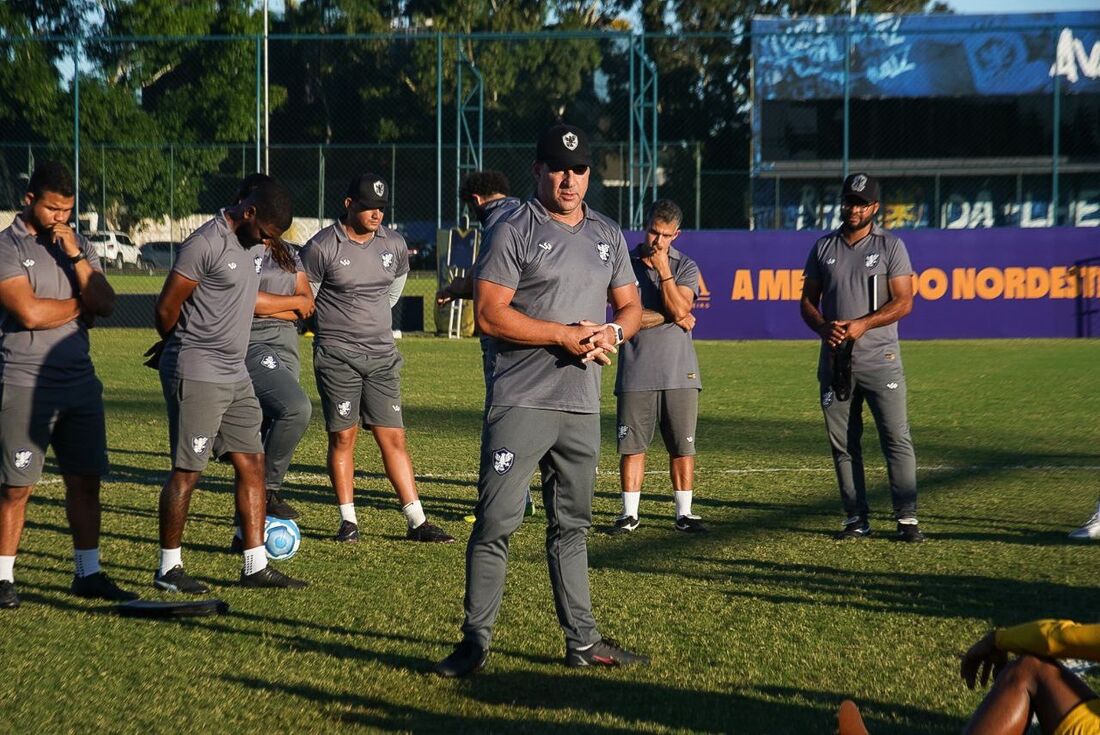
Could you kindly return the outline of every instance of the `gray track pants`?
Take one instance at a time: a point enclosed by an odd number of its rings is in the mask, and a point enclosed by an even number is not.
[[[297,336],[295,332],[293,346],[275,343],[250,344],[246,356],[246,365],[263,413],[262,431],[265,457],[265,486],[268,491],[280,490],[294,453],[308,426],[313,406],[299,384],[300,365],[297,352]]]
[[[550,578],[558,619],[570,647],[585,646],[600,639],[591,607],[588,577],[587,532],[591,524],[591,508],[600,442],[599,415],[525,408],[492,406],[488,411],[483,429],[476,517],[467,549],[464,637],[488,649],[504,589],[510,535],[522,524],[528,484],[536,465],[542,472],[543,500],[547,518],[546,545]]]
[[[844,402],[837,401],[830,386],[826,382],[820,385],[820,396],[843,507],[848,516],[866,516],[869,511],[866,495],[865,474],[861,443],[863,432],[863,404],[866,399],[876,425],[883,453],[886,460],[894,514],[897,519],[916,517],[917,492],[915,455],[908,422],[906,405],[907,391],[904,373],[900,365],[894,364],[865,368],[853,363],[851,399]]]

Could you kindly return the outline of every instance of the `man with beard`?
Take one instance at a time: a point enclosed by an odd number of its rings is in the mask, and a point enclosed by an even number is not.
[[[847,176],[842,187],[842,226],[818,240],[808,256],[800,307],[803,320],[822,339],[818,370],[820,397],[846,519],[837,538],[858,540],[871,534],[861,442],[863,430],[863,402],[868,404],[874,417],[887,467],[896,525],[895,540],[910,542],[924,541],[916,516],[917,493],[915,456],[907,417],[906,386],[898,342],[897,322],[911,312],[913,303],[913,269],[903,241],[874,223],[880,200],[878,181],[863,172]]]

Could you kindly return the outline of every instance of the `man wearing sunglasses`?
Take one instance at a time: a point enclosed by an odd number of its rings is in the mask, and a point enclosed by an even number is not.
[[[494,226],[477,264],[475,275],[475,314],[480,331],[490,339],[488,392],[482,438],[476,517],[468,547],[463,641],[436,667],[436,673],[448,677],[463,676],[478,670],[487,659],[492,629],[503,595],[510,535],[522,524],[528,480],[536,467],[540,468],[547,521],[546,549],[557,615],[566,639],[567,666],[613,666],[645,663],[648,659],[625,650],[598,632],[591,607],[588,578],[587,538],[600,440],[600,372],[618,345],[638,331],[641,315],[640,302],[626,242],[618,225],[584,205],[590,177],[591,158],[586,134],[577,127],[559,124],[549,127],[539,138],[533,170],[537,195]],[[604,323],[608,301],[614,310],[612,322]]]
[[[846,518],[838,539],[857,539],[871,535],[862,451],[863,403],[867,401],[875,421],[887,466],[896,527],[895,540],[917,543],[924,540],[917,521],[916,461],[907,417],[906,384],[898,342],[897,322],[913,310],[913,269],[903,241],[874,223],[880,200],[878,181],[863,172],[846,177],[842,189],[842,227],[817,240],[807,259],[801,305],[802,320],[822,339],[818,371],[821,402]]]

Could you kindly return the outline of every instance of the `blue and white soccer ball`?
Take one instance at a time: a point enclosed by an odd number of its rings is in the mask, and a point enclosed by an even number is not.
[[[267,516],[265,520],[264,537],[264,544],[267,557],[273,560],[282,560],[290,558],[296,554],[301,544],[301,533],[297,525],[293,520],[277,518],[273,516]]]

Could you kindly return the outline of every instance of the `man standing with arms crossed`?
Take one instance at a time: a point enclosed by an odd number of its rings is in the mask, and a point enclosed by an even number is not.
[[[866,399],[874,417],[887,467],[896,525],[895,540],[907,542],[924,541],[916,516],[917,495],[916,462],[907,416],[906,385],[898,343],[897,322],[911,312],[913,303],[912,266],[903,241],[874,223],[880,200],[878,181],[863,172],[845,178],[842,189],[841,228],[819,239],[808,256],[800,307],[803,320],[822,340],[818,370],[821,402],[846,518],[838,539],[859,539],[871,534],[861,442],[863,430],[862,407]]]
[[[70,591],[81,597],[123,601],[138,597],[117,587],[100,568],[99,550],[101,477],[108,469],[102,385],[96,376],[89,354],[88,326],[96,316],[110,316],[116,297],[103,275],[94,249],[68,225],[74,204],[75,188],[72,176],[61,163],[45,162],[36,167],[30,179],[23,210],[0,235],[0,444],[0,608],[15,608],[21,604],[14,585],[14,562],[24,523],[27,502],[42,472],[46,448],[52,445],[66,489],[66,511],[73,539],[75,572]]]
[[[403,360],[394,343],[391,310],[403,290],[409,269],[408,250],[402,235],[382,225],[385,207],[389,207],[389,189],[383,178],[367,172],[351,180],[344,202],[346,217],[317,233],[301,250],[300,257],[315,293],[316,333],[314,340],[314,368],[328,435],[328,468],[342,520],[334,540],[354,543],[360,538],[354,506],[354,454],[360,423],[372,432],[381,454],[385,472],[397,494],[407,525],[407,540],[450,544],[455,539],[427,520],[418,495],[401,412],[400,372]]]
[[[191,496],[211,456],[227,455],[236,473],[236,508],[241,521],[244,561],[240,582],[245,587],[305,588],[306,582],[291,578],[268,565],[263,540],[266,501],[263,448],[260,436],[262,414],[245,362],[265,249],[279,239],[292,222],[292,206],[289,191],[275,180],[259,183],[247,197],[200,227],[180,246],[178,256],[158,298],[155,311],[156,327],[166,341],[158,367],[167,407],[173,469],[160,495],[160,563],[153,582],[159,590],[204,595],[210,588],[185,573],[180,548]]]
[[[679,234],[683,211],[671,200],[662,199],[652,205],[647,220],[644,243],[631,252],[631,263],[638,282],[643,310],[640,331],[623,345],[618,365],[616,384],[618,427],[617,435],[623,507],[620,517],[615,521],[613,533],[629,533],[639,526],[639,504],[645,469],[645,453],[659,424],[670,461],[670,478],[674,492],[676,529],[688,534],[708,531],[700,518],[692,513],[695,443],[699,394],[701,387],[698,363],[691,336],[694,319],[691,310],[698,293],[698,265],[671,245]]]
[[[540,136],[533,168],[537,195],[495,226],[476,268],[475,313],[480,331],[492,339],[493,367],[482,438],[476,519],[468,545],[463,641],[435,669],[444,677],[464,676],[478,670],[487,659],[492,629],[503,595],[510,535],[522,524],[526,488],[535,466],[541,469],[547,524],[546,547],[557,616],[566,638],[566,664],[572,666],[641,664],[649,660],[622,648],[598,633],[591,607],[588,578],[587,538],[600,442],[600,365],[610,364],[609,353],[638,330],[641,311],[626,244],[617,225],[584,205],[591,169],[589,147],[584,131],[570,125],[553,125]],[[613,323],[603,323],[608,300],[614,308]]]

